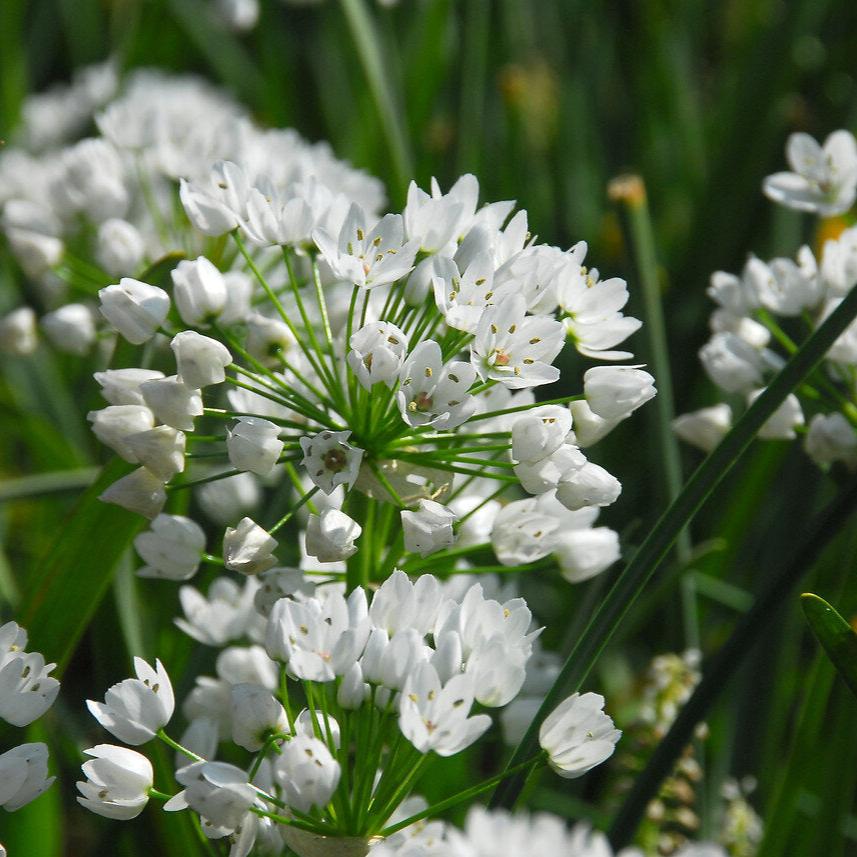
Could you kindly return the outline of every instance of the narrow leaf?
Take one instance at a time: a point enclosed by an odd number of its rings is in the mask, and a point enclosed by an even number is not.
[[[805,593],[800,597],[806,620],[840,675],[853,693],[857,696],[857,634],[851,626],[830,604],[820,597],[811,593]]]

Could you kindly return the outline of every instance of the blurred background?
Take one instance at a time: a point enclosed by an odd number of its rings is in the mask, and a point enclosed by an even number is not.
[[[800,243],[819,240],[808,220],[767,203],[760,190],[763,177],[784,167],[784,143],[790,131],[805,130],[817,137],[857,125],[857,4],[847,0],[402,0],[394,5],[355,0],[291,3],[260,0],[256,25],[241,30],[237,4],[202,0],[4,0],[0,5],[0,136],[15,144],[27,95],[67,84],[82,67],[112,59],[123,74],[141,66],[198,75],[234,95],[262,125],[294,128],[310,140],[329,140],[336,154],[384,180],[393,210],[401,207],[410,178],[425,188],[433,175],[445,189],[464,171],[478,175],[484,200],[516,199],[541,239],[566,247],[583,238],[603,275],[629,279],[633,314],[644,317],[632,252],[607,191],[609,180],[629,171],[641,175],[647,188],[677,413],[714,403],[716,396],[695,355],[708,336],[707,280],[713,270],[739,271],[748,253],[793,255]],[[757,782],[747,798],[766,823],[760,855],[857,855],[855,704],[804,628],[795,593],[723,691],[692,752],[701,773],[688,778],[694,824],[709,835],[723,825],[722,783],[750,775]],[[667,563],[589,680],[604,691],[618,723],[630,728],[651,657],[698,646],[705,655],[717,649],[761,586],[794,552],[795,535],[832,489],[796,444],[769,442],[754,447],[692,526],[691,553]],[[41,349],[33,359],[2,358],[0,384],[0,619],[13,615],[61,522],[105,455],[87,429],[83,404],[98,401],[87,362]],[[142,818],[120,827],[77,812],[71,788],[80,747],[96,733],[82,710],[82,698],[125,674],[131,643],[153,655],[177,608],[174,587],[140,583],[126,566],[105,596],[68,672],[61,704],[32,732],[36,741],[46,732],[66,783],[15,816],[0,816],[0,831],[12,855],[194,853],[167,821]],[[645,410],[610,435],[599,454],[624,484],[623,498],[603,519],[621,533],[627,557],[665,506],[669,493],[654,415]],[[626,744],[626,758],[584,784],[542,782],[529,794],[529,805],[606,824],[621,801],[625,780],[644,764],[651,740]],[[547,645],[562,649],[616,571],[574,587],[543,574],[521,584],[537,616],[551,631]],[[847,616],[857,611],[853,574],[857,529],[839,536],[800,584],[833,600]],[[0,244],[0,311],[31,297],[26,280]],[[448,794],[457,774],[449,768],[424,791]],[[695,450],[682,449],[685,477],[701,458]],[[631,347],[643,363],[652,358],[640,333]],[[151,828],[159,841],[139,840]]]

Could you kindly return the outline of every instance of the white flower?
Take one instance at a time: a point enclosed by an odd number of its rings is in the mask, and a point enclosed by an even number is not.
[[[577,446],[584,448],[594,445],[613,430],[621,420],[607,420],[593,412],[588,402],[584,399],[574,401],[569,404],[569,410],[572,416],[573,428],[573,435]]]
[[[232,361],[232,357],[228,349],[219,341],[190,330],[178,334],[171,340],[171,347],[175,355],[179,377],[188,387],[199,388],[223,382],[225,378],[225,369]]]
[[[627,417],[643,404],[655,396],[654,378],[648,373],[636,367],[626,366],[599,366],[588,369],[584,376],[584,394],[592,411],[606,420],[620,420]]]
[[[228,763],[203,761],[191,764],[175,773],[177,781],[185,787],[182,800],[178,801],[174,798],[163,807],[168,811],[189,806],[200,814],[206,822],[225,829],[222,835],[234,830],[240,825],[245,814],[256,800],[256,790],[248,783],[246,773]]]
[[[350,446],[347,442],[351,431],[323,431],[311,437],[301,436],[300,443],[304,455],[303,463],[312,482],[328,495],[340,484],[352,486],[357,478],[364,450]]]
[[[491,718],[486,715],[469,716],[474,699],[473,678],[465,674],[454,675],[443,686],[433,665],[424,661],[409,676],[402,691],[400,702],[399,726],[402,733],[421,754],[433,751],[442,756],[451,756],[465,749],[480,737],[491,725]]]
[[[76,798],[80,804],[98,815],[117,820],[129,820],[138,816],[147,804],[154,777],[152,765],[146,757],[128,748],[105,744],[101,744],[83,751],[87,755],[93,757],[82,765],[83,772],[87,779],[76,784],[81,795]]]
[[[261,750],[270,734],[283,732],[288,729],[288,722],[284,708],[272,695],[268,689],[260,685],[248,683],[239,683],[232,686],[232,707],[231,716],[233,741],[251,753]]]
[[[473,414],[476,404],[468,392],[476,377],[476,372],[471,364],[455,360],[444,365],[440,346],[433,340],[427,340],[418,344],[407,358],[400,372],[401,383],[397,398],[402,418],[411,426],[433,425],[440,429],[450,429],[459,426]]]
[[[48,748],[44,743],[28,743],[13,748],[0,755],[0,805],[8,812],[16,811],[32,801],[48,789],[56,777],[47,777]]]
[[[110,485],[99,497],[102,501],[114,504],[153,520],[162,511],[167,499],[163,481],[144,467],[140,467]]]
[[[69,303],[42,317],[41,324],[46,336],[54,347],[63,352],[78,355],[85,355],[97,337],[92,312],[88,306],[78,303]]]
[[[370,618],[373,625],[384,630],[392,637],[398,630],[413,628],[421,634],[429,632],[434,626],[441,605],[442,591],[438,580],[433,574],[422,574],[413,583],[406,573],[396,569],[381,585],[373,596],[369,611]]]
[[[447,194],[442,194],[436,180],[432,179],[430,195],[423,191],[412,181],[408,190],[407,203],[403,213],[405,232],[408,239],[417,241],[419,249],[426,253],[438,252],[459,239],[470,224],[475,214],[479,191],[477,179],[470,173],[459,178]]]
[[[822,285],[828,289],[833,296],[844,296],[857,281],[857,228],[852,227],[843,231],[836,240],[829,240],[825,242],[821,259],[820,274]]]
[[[145,743],[155,737],[156,733],[168,723],[174,711],[174,698],[169,676],[160,661],[156,659],[154,671],[142,658],[134,657],[134,664],[137,678],[130,678],[114,685],[106,692],[104,704],[87,699],[87,708],[100,724],[123,742],[135,746]]]
[[[368,230],[366,213],[355,202],[351,207],[336,240],[324,229],[316,229],[312,236],[321,253],[336,278],[364,288],[390,284],[402,278],[411,271],[419,245],[418,240],[405,243],[402,215],[386,214],[372,229]]]
[[[0,648],[0,719],[19,727],[29,725],[49,709],[58,695],[60,682],[49,675],[55,664],[46,664],[43,656],[38,652],[27,653],[19,649],[16,643],[12,643],[5,652]],[[7,622],[0,630],[8,633],[19,626]]]
[[[129,462],[139,463],[139,459],[128,444],[128,440],[131,436],[151,429],[154,425],[154,415],[148,407],[141,405],[111,405],[103,409],[89,412],[87,417],[98,440],[108,446]]]
[[[760,280],[758,293],[761,304],[770,311],[782,316],[796,316],[816,306],[822,297],[822,283],[817,271],[814,257],[809,247],[803,247],[799,253],[800,265],[788,258],[778,258],[771,261],[768,267],[768,276]]]
[[[272,555],[278,543],[268,532],[248,517],[244,517],[235,528],[227,528],[224,536],[223,545],[224,560],[226,568],[248,575],[260,573],[276,565],[276,558]]]
[[[615,729],[612,719],[603,712],[604,697],[593,693],[575,693],[562,702],[543,722],[539,731],[539,743],[548,754],[550,766],[563,778],[577,778],[604,761],[612,754],[621,732]]]
[[[159,371],[134,368],[114,369],[95,373],[94,378],[101,387],[101,393],[105,400],[114,405],[145,405],[140,387],[143,382],[164,378],[163,373]]]
[[[450,509],[432,500],[420,499],[416,511],[401,510],[401,518],[405,550],[425,556],[451,546],[455,540],[453,526],[456,516]]]
[[[345,672],[337,692],[337,702],[345,710],[356,710],[361,706],[371,690],[369,684],[364,681],[361,665],[359,661],[352,664]]]
[[[754,387],[758,387],[762,380],[763,360],[758,350],[733,333],[722,332],[714,334],[708,342],[700,349],[699,356],[708,375],[715,384],[727,392],[746,392]]]
[[[192,586],[182,586],[179,591],[179,597],[185,618],[177,618],[174,623],[188,635],[205,644],[219,647],[231,640],[243,636],[247,630],[253,610],[253,602],[258,585],[253,577],[248,578],[243,587],[227,577],[218,577],[209,586],[207,598]]]
[[[673,420],[672,427],[678,437],[706,452],[711,452],[720,442],[732,427],[732,412],[730,406],[724,402],[714,406],[698,410],[687,414],[681,415]]]
[[[379,321],[369,323],[352,335],[349,343],[351,348],[347,356],[347,363],[363,387],[368,390],[376,383],[391,384],[398,376],[408,345],[408,337],[396,326],[388,322]]]
[[[789,136],[786,149],[787,160],[793,171],[777,173],[766,178],[763,187],[765,193],[770,199],[797,210],[815,212],[822,216],[833,216],[847,211],[853,203],[857,189],[857,143],[850,131],[840,130],[828,136],[822,148],[811,136],[804,133],[796,133]]]
[[[165,482],[171,479],[175,474],[184,471],[185,459],[186,435],[182,432],[167,425],[160,425],[152,429],[133,434],[125,438],[124,444],[133,454],[136,460],[147,468],[154,476]]]
[[[194,428],[194,417],[202,415],[203,405],[200,391],[185,384],[177,375],[143,382],[139,387],[145,402],[158,420],[174,428],[191,432]]]
[[[316,586],[306,578],[301,568],[275,567],[258,575],[259,587],[254,596],[254,604],[256,611],[264,617],[269,617],[274,604],[281,598],[298,593],[305,595],[312,595]]]
[[[594,528],[570,529],[563,528],[559,531],[554,547],[554,554],[565,579],[573,583],[584,581],[601,573],[621,557],[618,533],[604,526]]]
[[[367,608],[365,592],[358,588],[353,591],[347,600],[339,593],[332,593],[322,601],[312,597],[301,602],[286,598],[279,600],[272,609],[266,632],[266,649],[271,657],[286,663],[290,672],[300,679],[312,681],[331,681],[346,671],[362,652],[368,632],[368,624],[365,620]]]
[[[571,444],[563,444],[557,450],[534,462],[522,462],[514,466],[514,473],[519,479],[524,490],[532,494],[541,494],[555,488],[562,482],[572,479],[575,473],[588,464],[586,458],[577,447]]]
[[[145,242],[138,228],[128,221],[112,217],[99,225],[95,255],[98,262],[106,272],[112,276],[121,276],[135,273],[140,266],[145,256]]]
[[[322,562],[332,562],[344,560],[358,551],[354,542],[363,533],[360,525],[346,514],[337,509],[329,508],[322,511],[320,515],[310,514],[307,522],[305,548],[306,553]]]
[[[559,519],[539,509],[535,498],[510,502],[496,516],[491,533],[491,544],[500,562],[505,565],[514,565],[530,563],[542,558],[551,553],[559,527]]]
[[[761,439],[776,440],[790,440],[796,438],[795,427],[804,425],[804,417],[798,398],[793,394],[789,394],[785,399],[759,430],[758,435]],[[747,399],[749,406],[763,393],[764,389],[749,392]]]
[[[810,422],[805,441],[805,448],[808,454],[816,462],[823,465],[831,464],[836,461],[841,461],[852,468],[857,464],[857,433],[855,429],[841,413],[836,412],[829,414],[816,414]]]
[[[499,381],[510,389],[519,389],[553,382],[559,378],[559,369],[550,365],[562,349],[565,341],[564,325],[549,316],[526,316],[526,302],[523,296],[516,294],[485,310],[480,319],[471,349],[471,360],[482,378]]]
[[[264,477],[270,474],[277,462],[284,448],[284,443],[279,438],[279,427],[270,421],[257,417],[241,417],[233,428],[227,434],[227,450],[230,462],[237,470],[250,471]]]
[[[574,511],[590,506],[606,506],[616,502],[621,492],[621,485],[615,477],[603,468],[592,462],[586,461],[583,465],[564,475],[556,487],[556,497],[567,509]]]
[[[244,209],[249,186],[242,170],[233,163],[226,161],[219,161],[212,166],[209,176],[208,186],[204,188],[182,179],[180,185],[180,198],[188,218],[196,229],[210,236],[220,236],[235,229],[240,223],[240,214]]]
[[[259,313],[252,313],[245,320],[247,329],[246,346],[248,353],[266,365],[279,365],[279,356],[290,350],[295,344],[295,339],[289,328],[282,320],[267,317]]]
[[[442,257],[432,257],[422,264],[431,264],[432,286],[437,307],[449,327],[472,333],[476,332],[482,315],[486,308],[493,305],[516,290],[517,283],[494,287],[494,264],[490,253],[484,252],[474,256],[462,274],[455,261]]]
[[[24,356],[32,353],[37,349],[38,341],[35,312],[31,307],[21,306],[4,316],[0,320],[0,352],[13,355]]]
[[[177,308],[182,319],[186,324],[194,326],[204,326],[221,314],[227,303],[227,290],[223,276],[210,260],[200,255],[196,260],[182,260],[171,273],[174,288],[173,293]]]
[[[251,30],[255,27],[258,21],[260,9],[258,0],[217,0],[217,9],[224,22],[229,28],[239,32]]]
[[[179,581],[191,578],[197,571],[205,545],[205,535],[201,527],[189,518],[175,515],[160,514],[154,519],[149,530],[136,536],[134,540],[135,549],[147,565],[138,570],[137,574],[142,577],[155,577]]]
[[[569,335],[580,354],[602,360],[615,360],[626,359],[632,356],[629,352],[612,350],[640,328],[642,322],[635,318],[623,315],[621,311],[628,301],[628,294],[626,282],[619,278],[611,278],[600,282],[598,270],[588,270],[581,265],[587,248],[584,242],[580,242],[569,253],[570,258],[567,268],[558,279],[557,300],[565,315],[564,321]]]
[[[282,747],[282,753],[276,760],[274,768],[275,778],[282,788],[286,803],[300,812],[309,812],[312,808],[326,805],[330,800],[339,783],[341,771],[340,766],[324,743],[316,738],[305,735],[296,735]]]
[[[572,427],[572,415],[568,409],[555,405],[549,405],[534,408],[517,417],[513,423],[511,431],[512,443],[512,458],[519,462],[534,463],[557,451],[566,440]]]
[[[170,298],[164,290],[137,280],[127,277],[121,279],[118,285],[112,285],[99,290],[100,311],[112,326],[129,342],[137,345],[148,341],[165,321],[170,305]]]

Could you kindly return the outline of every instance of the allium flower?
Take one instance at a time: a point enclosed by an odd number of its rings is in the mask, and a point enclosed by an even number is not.
[[[239,827],[245,814],[255,802],[256,792],[247,780],[246,774],[235,766],[221,762],[203,762],[192,763],[176,773],[176,778],[185,788],[182,801],[173,807],[166,803],[165,809],[190,807],[200,814],[205,821],[217,827],[226,828],[222,836]]]
[[[732,411],[728,404],[722,403],[717,405],[679,416],[673,422],[673,430],[683,440],[707,452],[713,450],[720,442],[732,426]]]
[[[95,813],[111,819],[128,820],[136,817],[144,810],[149,798],[149,791],[153,785],[153,769],[148,759],[141,754],[123,747],[102,744],[83,751],[86,755],[94,757],[83,764],[82,769],[87,779],[76,784],[81,795],[76,798],[80,804]]]
[[[604,697],[593,693],[580,694],[575,693],[559,705],[542,723],[539,733],[539,742],[548,755],[550,766],[563,778],[576,778],[607,759],[613,752],[621,732],[615,729],[612,719],[603,712]]]
[[[137,678],[128,678],[107,690],[104,703],[87,700],[88,709],[100,724],[123,742],[135,746],[145,743],[155,737],[156,733],[167,724],[172,716],[175,703],[169,676],[160,661],[156,660],[154,671],[143,659],[135,657],[134,664]]]
[[[300,439],[301,448],[303,452],[303,463],[313,483],[328,495],[339,485],[353,485],[357,478],[364,450],[349,445],[346,440],[352,435],[350,431],[331,432],[325,431],[311,438],[305,436]]]
[[[158,420],[174,428],[191,432],[194,428],[194,418],[203,414],[203,408],[200,390],[188,386],[176,375],[143,382],[139,387],[144,400]]]
[[[35,312],[29,306],[21,306],[0,318],[0,349],[3,353],[20,356],[28,355],[34,352],[38,345],[38,339]]]
[[[287,804],[304,813],[309,812],[313,807],[327,804],[339,784],[341,768],[324,742],[306,735],[297,735],[285,744],[282,753],[277,760],[274,767],[274,774],[277,781],[282,787]]]
[[[24,650],[27,644],[27,633],[13,621],[0,626],[0,719],[19,727],[29,725],[50,708],[59,693],[60,682],[49,675],[56,664],[46,664],[43,656],[38,652],[28,653]]]
[[[255,684],[240,683],[232,686],[232,704],[231,717],[233,742],[251,752],[256,752],[262,748],[268,736],[288,729],[288,723],[284,709],[267,688]]]
[[[654,379],[650,374],[636,367],[616,366],[604,366],[588,369],[584,376],[584,393],[591,410],[599,416],[607,420],[624,419],[640,406],[655,396]]]
[[[406,276],[412,268],[415,256],[419,248],[417,240],[405,243],[403,222],[400,215],[387,214],[372,229],[368,228],[366,214],[359,205],[352,204],[336,240],[323,229],[317,229],[313,234],[313,239],[319,248],[322,256],[337,278],[364,288],[370,288],[389,284]]]
[[[476,376],[476,370],[468,363],[457,361],[444,364],[440,346],[431,339],[419,344],[409,355],[400,372],[399,408],[403,419],[411,426],[433,425],[439,429],[450,429],[460,425],[472,415],[476,405],[468,391]]]
[[[561,323],[551,318],[526,315],[526,302],[522,296],[514,295],[485,310],[480,319],[472,347],[472,358],[481,377],[501,382],[510,389],[519,389],[553,382],[559,378],[559,370],[551,365],[564,345],[565,333]]]
[[[804,417],[799,401],[795,395],[790,394],[759,430],[759,437],[764,439],[787,440],[794,439],[796,435],[795,428],[804,425]],[[765,390],[755,390],[747,394],[748,404],[752,404]]]
[[[804,211],[815,212],[823,216],[832,216],[848,210],[853,204],[857,190],[857,143],[849,131],[837,131],[829,136],[821,147],[812,137],[804,133],[795,133],[789,137],[786,153],[792,172],[780,172],[766,178],[763,186],[765,194],[771,199],[788,207]]]
[[[388,322],[373,322],[366,325],[352,335],[350,342],[351,351],[347,355],[348,364],[363,387],[368,390],[376,383],[390,384],[398,377],[408,345],[408,336],[396,326]]]
[[[186,580],[194,576],[199,566],[206,542],[205,535],[201,527],[192,520],[183,516],[161,514],[154,519],[149,530],[136,536],[134,542],[135,549],[146,565],[138,570],[137,574],[142,577],[154,577],[175,580]]]
[[[179,314],[185,323],[196,326],[205,326],[221,314],[227,304],[227,289],[223,274],[206,258],[201,256],[195,260],[182,260],[171,274],[174,286],[174,297]],[[190,386],[203,386],[189,381]]]
[[[307,522],[305,551],[310,556],[315,557],[321,562],[334,562],[346,559],[357,552],[356,539],[362,534],[362,528],[350,517],[339,510],[330,508],[325,510],[319,515],[310,515]]]
[[[92,312],[89,307],[83,304],[74,303],[65,305],[42,317],[41,324],[46,336],[57,350],[76,355],[82,355],[86,354],[96,339],[96,330]]]
[[[16,811],[34,800],[50,787],[56,777],[47,777],[48,747],[40,742],[20,745],[0,754],[0,806],[9,812]]]
[[[121,478],[108,487],[100,496],[101,501],[112,503],[150,519],[154,519],[161,511],[166,501],[166,494],[163,481],[144,467],[139,467],[131,473]]]
[[[459,752],[474,742],[487,730],[491,723],[490,717],[481,714],[469,716],[474,701],[473,680],[469,675],[455,675],[442,685],[434,667],[428,663],[422,663],[406,682],[401,695],[399,726],[403,734],[421,753],[433,751],[442,756],[448,756]]]

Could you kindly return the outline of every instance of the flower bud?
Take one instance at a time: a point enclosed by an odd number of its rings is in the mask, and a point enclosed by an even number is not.
[[[220,271],[206,258],[201,256],[194,260],[182,260],[171,273],[174,289],[173,293],[177,308],[181,317],[186,324],[194,326],[203,326],[213,318],[217,318],[226,306],[227,298],[226,285]]]
[[[140,387],[144,382],[164,378],[163,373],[159,371],[134,368],[114,369],[95,373],[94,378],[101,387],[101,393],[104,399],[113,405],[146,405]]]
[[[272,695],[268,689],[259,685],[247,683],[240,683],[232,686],[232,738],[235,743],[251,752],[256,752],[261,749],[270,734],[287,731],[289,725],[284,708]]]
[[[41,318],[41,324],[46,336],[57,350],[74,355],[85,355],[97,337],[92,313],[87,306],[77,303],[67,304]]]
[[[353,334],[350,340],[351,351],[347,354],[347,362],[363,387],[368,390],[376,383],[382,382],[389,385],[397,378],[407,350],[408,338],[399,328],[388,322],[379,321],[368,324]]]
[[[573,583],[584,581],[601,573],[616,561],[621,556],[618,534],[610,528],[603,527],[566,530],[559,533],[554,549],[554,553],[564,578]]]
[[[581,448],[592,446],[612,431],[621,420],[607,420],[593,412],[587,400],[578,400],[570,403],[569,410],[572,416],[573,424],[574,443]]]
[[[356,553],[358,547],[353,543],[361,535],[362,529],[359,524],[338,509],[328,508],[319,515],[311,514],[307,522],[305,550],[307,554],[316,558],[321,562],[332,562],[344,560]]]
[[[284,745],[282,754],[275,760],[275,776],[283,791],[283,795],[287,804],[301,812],[307,813],[314,807],[321,807],[328,803],[338,785],[341,771],[339,763],[334,759],[326,745],[318,739],[299,734]]]
[[[170,299],[164,290],[131,278],[126,277],[121,279],[118,285],[112,285],[99,290],[100,311],[112,326],[131,344],[141,344],[149,340],[164,322],[169,311]]]
[[[35,310],[28,306],[21,306],[0,319],[0,352],[12,355],[23,356],[28,355],[34,352],[38,344]]]
[[[416,511],[402,510],[401,515],[405,550],[425,556],[451,546],[454,542],[453,524],[456,516],[450,509],[432,500],[420,499]]]
[[[224,559],[226,568],[248,575],[262,572],[276,565],[276,559],[272,554],[278,543],[269,533],[249,518],[245,517],[238,524],[236,528],[227,528],[223,542]]]
[[[203,404],[199,389],[191,388],[175,375],[164,378],[145,382],[139,386],[145,402],[158,420],[174,428],[191,432],[194,428],[194,417],[203,414]]]
[[[255,473],[261,476],[266,476],[271,473],[284,448],[284,443],[279,438],[279,427],[270,421],[256,417],[241,417],[227,435],[227,450],[230,461],[236,469]]]
[[[170,343],[176,359],[178,375],[188,387],[199,388],[223,382],[225,378],[225,368],[233,361],[229,351],[223,344],[216,340],[193,331],[183,331],[175,336]]]
[[[183,471],[185,467],[185,457],[186,437],[184,433],[169,426],[161,425],[149,430],[131,435],[125,439],[125,444],[135,456],[136,460],[162,481],[167,482],[176,474]]]
[[[789,394],[772,415],[768,419],[759,430],[758,437],[763,439],[776,440],[790,440],[796,438],[795,427],[804,425],[804,417],[798,398],[793,394]],[[749,406],[765,391],[761,389],[750,392],[747,398]]]
[[[205,534],[198,524],[186,517],[173,515],[160,514],[153,521],[149,530],[136,536],[134,543],[136,551],[147,565],[137,571],[140,577],[154,577],[175,580],[187,580],[196,573],[205,547]]]
[[[145,243],[138,229],[133,224],[121,219],[113,218],[103,222],[98,229],[95,255],[98,262],[106,272],[112,276],[121,276],[133,274],[141,267],[145,253]]]
[[[56,777],[47,777],[48,748],[43,742],[24,744],[13,748],[0,755],[0,806],[8,812],[14,812],[32,801],[48,789]]]
[[[548,405],[534,408],[515,420],[511,428],[512,442],[512,458],[519,462],[535,462],[548,456],[560,448],[565,441],[572,427],[572,416],[568,409],[560,406]]]
[[[121,478],[109,486],[99,497],[102,501],[115,504],[151,519],[155,518],[161,511],[167,499],[162,481],[144,467],[139,467],[131,473]]]
[[[584,375],[584,391],[588,404],[594,413],[606,420],[619,420],[629,417],[631,413],[656,395],[653,376],[639,368],[627,366],[599,366],[589,369]]]
[[[347,670],[337,691],[337,702],[345,710],[356,710],[362,705],[369,692],[369,685],[364,681],[360,662],[355,662]]]
[[[556,498],[569,510],[574,511],[587,506],[608,506],[617,500],[621,492],[621,485],[618,480],[603,468],[592,462],[586,462],[583,466],[573,471],[568,478],[557,485]]]
[[[732,412],[730,406],[724,402],[714,406],[679,416],[673,420],[672,427],[678,437],[707,453],[711,451],[716,447],[732,427]]]
[[[252,313],[246,320],[247,330],[246,347],[248,352],[254,357],[267,365],[275,365],[279,363],[277,356],[280,352],[287,352],[295,343],[295,339],[289,328],[283,321],[265,316],[258,313]]]
[[[112,405],[100,410],[88,412],[87,418],[92,424],[93,431],[99,441],[108,446],[129,462],[139,463],[139,459],[128,443],[128,439],[135,434],[152,429],[154,425],[154,417],[150,409],[142,405]]]

